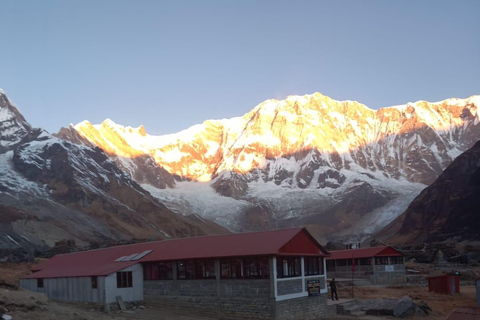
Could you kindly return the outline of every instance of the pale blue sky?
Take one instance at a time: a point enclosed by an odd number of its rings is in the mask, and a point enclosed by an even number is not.
[[[208,119],[228,118],[242,115],[264,100],[271,98],[282,99],[289,95],[319,92],[339,100],[357,100],[374,109],[419,100],[439,101],[451,97],[463,98],[480,93],[480,1],[260,1],[160,1],[84,0],[78,1],[50,0],[14,1],[0,0],[0,84],[31,124],[56,133],[60,127],[86,120],[99,124],[107,117],[120,124],[134,126],[144,124],[149,134],[173,133]]]

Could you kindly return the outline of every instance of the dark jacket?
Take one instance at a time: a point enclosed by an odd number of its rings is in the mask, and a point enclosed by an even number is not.
[[[336,290],[337,289],[336,282],[337,281],[333,280],[330,282],[330,286],[332,290]]]

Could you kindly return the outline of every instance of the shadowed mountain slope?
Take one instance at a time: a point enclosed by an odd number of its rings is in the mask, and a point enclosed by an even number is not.
[[[456,158],[445,170],[434,183],[422,191],[401,215],[378,233],[375,237],[387,240],[391,243],[409,243],[407,244],[441,241],[451,238],[459,240],[480,240],[480,140],[473,147]]]

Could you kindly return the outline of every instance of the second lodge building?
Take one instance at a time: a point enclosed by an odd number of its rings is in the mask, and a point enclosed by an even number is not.
[[[346,279],[351,279],[352,277],[357,280],[362,279],[374,284],[390,284],[406,282],[406,278],[404,258],[401,252],[389,246],[376,247],[346,250],[329,251],[330,256],[326,258],[327,262],[327,270],[329,278]]]
[[[161,303],[217,318],[228,319],[299,319],[320,319],[328,316],[325,256],[329,254],[310,234],[304,227],[292,229],[178,239],[129,245],[58,255],[38,265],[33,273],[19,281],[22,288],[42,293],[53,299],[71,301],[88,301],[100,303],[113,303],[118,295],[125,301],[140,301],[146,299],[153,299]]]

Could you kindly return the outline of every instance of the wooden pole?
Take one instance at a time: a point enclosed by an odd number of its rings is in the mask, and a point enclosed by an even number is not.
[[[352,256],[352,262],[351,260],[352,266],[352,289],[351,294],[353,300],[354,297],[354,276],[355,264],[355,260],[353,256],[353,253]]]

